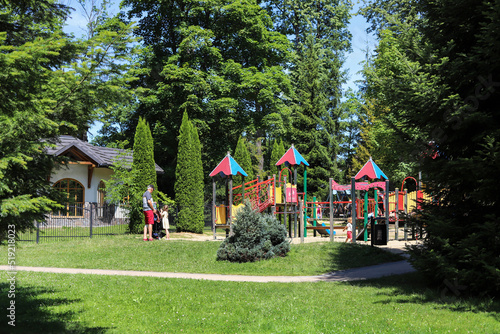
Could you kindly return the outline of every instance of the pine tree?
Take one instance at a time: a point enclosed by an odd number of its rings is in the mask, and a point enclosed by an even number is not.
[[[147,190],[147,186],[151,184],[157,189],[157,177],[154,158],[154,147],[152,135],[148,123],[141,117],[139,120],[134,139],[134,144],[132,170],[133,178],[132,192],[130,195],[130,216],[129,229],[131,233],[140,233],[144,224],[144,220],[142,202],[142,195]]]

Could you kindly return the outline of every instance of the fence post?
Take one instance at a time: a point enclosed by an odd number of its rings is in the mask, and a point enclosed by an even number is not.
[[[89,212],[90,210],[89,216],[90,214],[90,224],[89,222],[90,228],[90,233],[89,237],[92,238],[93,228],[93,214],[94,204],[96,203],[88,203],[90,204],[90,208]]]
[[[37,224],[36,231],[36,242],[38,245],[39,241],[39,228],[40,228],[39,226],[40,222],[38,221],[35,223]]]

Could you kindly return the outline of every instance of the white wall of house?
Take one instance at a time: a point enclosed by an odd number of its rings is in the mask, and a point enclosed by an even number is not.
[[[98,186],[101,180],[109,180],[112,174],[113,174],[113,170],[106,168],[94,168],[91,181],[91,186],[92,187],[88,188],[88,165],[78,164],[72,164],[67,167],[63,167],[53,172],[49,181],[53,184],[65,178],[74,179],[78,181],[82,184],[85,189],[85,202],[97,202],[98,196]]]

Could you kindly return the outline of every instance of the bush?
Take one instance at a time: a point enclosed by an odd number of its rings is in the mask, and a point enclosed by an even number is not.
[[[233,224],[233,235],[225,239],[217,251],[217,260],[225,260],[233,262],[252,262],[264,259],[269,259],[276,256],[285,256],[290,249],[290,245],[286,238],[286,229],[274,216],[267,214],[261,214],[253,210],[248,202],[247,202],[244,208],[236,214],[236,220]]]

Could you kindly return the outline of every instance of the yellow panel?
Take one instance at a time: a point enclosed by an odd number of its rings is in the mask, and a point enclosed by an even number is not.
[[[232,207],[232,213],[233,221],[237,220],[236,219],[235,217],[236,217],[237,212],[241,210],[241,209],[245,207],[245,204],[241,203],[242,204],[234,205]]]
[[[223,205],[219,205],[221,206],[216,206],[216,224],[221,225],[225,225],[226,223],[226,207]]]
[[[275,202],[278,204],[283,203],[283,199],[282,188],[280,187],[276,187]]]

